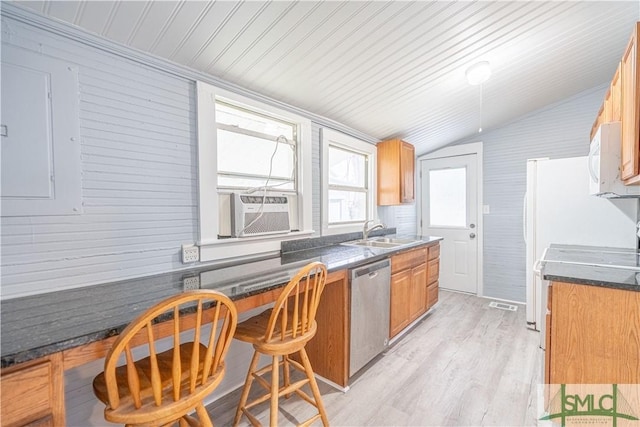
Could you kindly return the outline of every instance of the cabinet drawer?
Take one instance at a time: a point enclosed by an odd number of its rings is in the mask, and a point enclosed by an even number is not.
[[[439,259],[433,259],[435,260],[430,260],[428,263],[428,270],[427,283],[430,284],[437,281],[439,277]]]
[[[427,309],[432,307],[438,300],[439,290],[439,284],[440,283],[437,282],[430,284],[427,289],[427,297],[428,305]]]
[[[0,382],[0,388],[2,395],[1,415],[3,426],[22,425],[32,423],[39,426],[39,421],[51,414],[52,410],[54,397],[52,393],[52,364],[49,360],[41,363],[3,375]]]
[[[391,262],[392,274],[406,269],[414,267],[424,262],[424,260],[427,254],[426,248],[422,248],[391,256]]]
[[[435,245],[428,248],[428,260],[431,260],[439,258],[440,254],[440,245],[438,244]]]

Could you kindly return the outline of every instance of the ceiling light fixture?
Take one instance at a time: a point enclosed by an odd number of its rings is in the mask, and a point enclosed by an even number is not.
[[[483,84],[488,80],[491,75],[491,70],[490,65],[488,61],[481,61],[477,63],[470,66],[466,71],[466,76],[467,80],[470,85],[479,85],[480,98],[479,113],[479,124],[478,133],[481,133],[483,131],[482,126],[483,92]]]
[[[483,83],[487,81],[491,75],[491,70],[490,65],[488,61],[481,61],[469,67],[466,71],[466,76],[467,80],[470,85],[478,85]]]

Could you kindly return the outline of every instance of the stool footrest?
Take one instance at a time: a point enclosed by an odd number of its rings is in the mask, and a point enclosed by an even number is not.
[[[303,391],[298,389],[294,391],[296,392],[296,394],[301,397],[301,398],[317,408],[318,406],[314,399],[306,393]]]
[[[256,373],[253,374],[253,375],[256,381],[264,388],[269,392],[271,391],[271,385],[261,376]]]
[[[309,383],[309,380],[306,378],[295,383],[283,388],[279,390],[278,396],[280,397],[286,394],[288,394],[294,391],[299,392],[300,392],[300,387],[304,386],[304,385]]]
[[[278,397],[288,394],[295,391],[298,394],[305,400],[310,403],[317,407],[314,401],[305,393],[299,389],[310,381],[306,378],[297,382],[286,387],[281,388],[278,393]],[[269,393],[245,405],[243,409],[249,409],[271,399],[271,393]],[[259,380],[267,382],[265,380],[259,377]]]
[[[310,426],[312,423],[321,418],[321,414],[317,414],[306,421],[298,425],[299,427],[303,427]]]
[[[246,407],[244,408],[242,408],[243,413],[246,415],[252,425],[257,427],[261,427],[262,425],[255,416],[254,416],[248,411]]]
[[[304,373],[306,373],[306,371],[303,365],[292,359],[288,358],[288,361],[290,365],[291,365],[300,371]]]

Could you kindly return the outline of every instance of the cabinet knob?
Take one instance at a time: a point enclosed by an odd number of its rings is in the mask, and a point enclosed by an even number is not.
[[[476,236],[476,234],[474,233],[470,233],[469,237],[472,239],[474,239]]]

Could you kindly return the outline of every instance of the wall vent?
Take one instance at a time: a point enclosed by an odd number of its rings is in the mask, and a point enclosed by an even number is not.
[[[493,301],[489,304],[489,307],[494,308],[510,311],[517,311],[517,306],[515,305],[505,303],[501,302]]]

